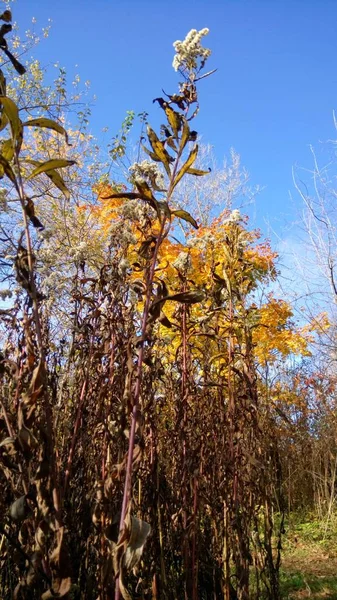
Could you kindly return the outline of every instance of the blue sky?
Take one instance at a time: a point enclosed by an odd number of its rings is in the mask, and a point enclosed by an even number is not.
[[[33,53],[45,66],[57,62],[66,67],[71,77],[77,71],[83,82],[90,79],[92,92],[97,96],[92,118],[92,132],[99,137],[102,128],[108,125],[112,134],[118,130],[127,110],[148,111],[155,122],[158,109],[151,100],[161,94],[161,89],[172,92],[176,89],[177,76],[171,66],[174,53],[172,42],[183,38],[190,29],[208,27],[211,31],[204,44],[213,49],[208,68],[218,68],[217,74],[200,83],[200,112],[194,124],[205,142],[212,144],[219,161],[233,146],[241,156],[243,163],[250,173],[252,183],[265,186],[253,209],[258,225],[267,233],[266,220],[282,236],[283,226],[297,219],[300,202],[293,189],[291,168],[295,163],[311,167],[309,144],[319,146],[320,141],[337,136],[333,126],[332,112],[337,106],[337,34],[337,2],[333,0],[256,0],[180,1],[64,0],[17,0],[11,7],[22,31],[29,27],[33,16],[37,18],[37,27],[46,25],[48,17],[53,21],[50,35]]]

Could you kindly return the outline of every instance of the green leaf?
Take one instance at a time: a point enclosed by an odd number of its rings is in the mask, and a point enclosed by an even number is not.
[[[190,174],[197,176],[202,176],[207,175],[211,172],[211,168],[207,169],[209,170],[207,171],[191,168],[189,169],[188,169],[187,173]]]
[[[45,128],[51,129],[65,136],[66,143],[69,145],[68,136],[67,131],[59,124],[55,121],[51,119],[45,118],[36,118],[23,123],[23,126],[29,126]]]
[[[198,229],[198,225],[194,218],[188,212],[184,210],[174,210],[170,212],[180,218],[190,223],[196,229]]]
[[[7,117],[11,126],[12,136],[16,152],[19,153],[22,144],[23,134],[23,128],[22,123],[19,117],[19,113],[17,105],[9,98],[4,96],[0,96],[0,103],[3,107],[3,110]]]
[[[187,171],[188,171],[195,161],[198,153],[198,145],[196,145],[190,153],[185,163],[179,171],[175,179],[173,186],[174,189]]]
[[[52,159],[45,162],[39,164],[32,172],[27,179],[29,180],[33,178],[42,173],[47,173],[55,169],[67,167],[76,164],[76,161],[72,160],[60,159]]]
[[[169,166],[173,159],[168,153],[164,146],[163,142],[161,142],[154,131],[148,126],[147,131],[149,141],[154,153],[162,163],[169,177],[171,176],[170,166]]]

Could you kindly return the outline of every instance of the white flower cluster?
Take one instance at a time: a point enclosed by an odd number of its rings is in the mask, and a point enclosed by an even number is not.
[[[193,236],[188,240],[187,245],[190,247],[195,247],[202,251],[206,250],[217,241],[213,233],[209,232],[207,232],[201,237],[195,237]]]
[[[181,252],[173,263],[173,266],[180,271],[186,273],[191,269],[192,265],[190,254],[185,252]]]
[[[82,241],[78,243],[78,245],[73,247],[69,249],[69,257],[70,257],[74,260],[78,261],[85,260],[88,255],[88,249],[86,241]]]
[[[201,46],[201,39],[209,33],[209,28],[205,28],[199,31],[192,29],[183,41],[177,40],[173,45],[176,52],[173,62],[173,68],[177,71],[180,69],[191,71],[197,69],[199,60],[200,58],[202,67],[211,53],[211,50]]]
[[[129,167],[130,177],[131,182],[134,183],[138,182],[139,183],[146,182],[152,185],[155,184],[158,188],[163,188],[164,184],[164,178],[159,166],[155,163],[148,160],[145,160],[139,163],[135,163]]]
[[[240,211],[238,209],[234,209],[230,214],[228,218],[224,221],[227,222],[238,222],[242,219]]]
[[[118,245],[127,246],[136,242],[136,238],[133,234],[130,227],[126,224],[121,225],[120,223],[112,222],[109,228],[110,241],[114,244]]]
[[[125,218],[129,220],[135,222],[139,222],[140,226],[144,226],[149,219],[155,219],[155,211],[147,204],[141,200],[131,200],[126,202],[121,208],[121,215]]]

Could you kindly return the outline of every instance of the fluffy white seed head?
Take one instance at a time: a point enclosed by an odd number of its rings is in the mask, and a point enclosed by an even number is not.
[[[192,29],[183,41],[177,40],[173,45],[176,52],[173,61],[173,67],[176,71],[181,70],[186,70],[190,72],[197,69],[200,61],[200,66],[203,66],[210,54],[212,50],[202,47],[201,42],[202,38],[208,34],[210,29],[206,28],[199,31]]]

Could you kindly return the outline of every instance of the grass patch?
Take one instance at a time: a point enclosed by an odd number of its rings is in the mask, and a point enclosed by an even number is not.
[[[315,600],[327,598],[337,600],[337,518],[333,517],[329,522],[319,521],[310,515],[301,520],[296,515],[292,515],[289,521],[283,545],[283,556],[280,583],[283,600],[296,600],[302,598],[308,598]]]

